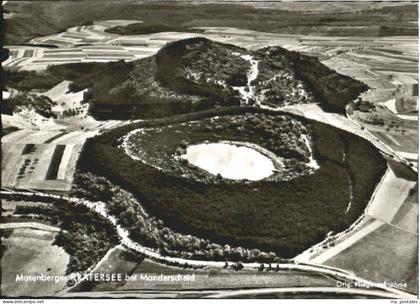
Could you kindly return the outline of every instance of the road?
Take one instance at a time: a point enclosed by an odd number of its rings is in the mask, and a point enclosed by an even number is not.
[[[335,246],[329,248],[321,253],[321,254],[310,260],[312,263],[321,264],[348,248],[358,241],[384,224],[384,223],[376,219],[375,221],[366,226],[341,242],[340,242]]]
[[[59,232],[60,230],[59,228],[39,223],[35,222],[15,222],[11,223],[0,223],[0,230],[9,229],[20,229],[25,228],[55,232]]]
[[[349,298],[356,296],[377,297],[377,298],[398,299],[394,294],[377,290],[362,289],[358,288],[338,287],[295,287],[293,288],[266,288],[235,290],[207,290],[181,291],[145,291],[141,290],[137,291],[111,291],[89,292],[73,292],[62,296],[67,297],[72,297],[95,298],[99,297],[120,298],[164,298],[187,298],[192,297],[196,298],[217,299],[229,297],[233,298],[249,296],[249,299],[259,295],[276,294],[287,295],[295,295],[295,297],[299,299],[298,295],[330,294],[346,296]]]
[[[297,105],[287,106],[274,110],[287,112],[293,114],[326,124],[359,136],[367,140],[382,152],[387,155],[389,155],[398,161],[405,164],[409,165],[410,161],[407,161],[405,157],[375,136],[358,123],[352,119],[350,115],[346,117],[339,114],[324,112],[318,104],[299,104]],[[417,172],[416,168],[412,169]]]
[[[299,287],[295,288],[272,288],[250,289],[230,291],[222,291],[218,293],[207,296],[204,298],[224,298],[228,297],[231,298],[247,296],[255,296],[267,294],[272,294],[276,293],[281,294],[289,293],[296,294],[303,294],[307,293],[312,294],[333,294],[348,295],[349,297],[358,295],[361,296],[367,296],[383,298],[399,298],[394,294],[390,293],[376,290],[362,289],[358,288],[338,287]]]
[[[0,193],[17,194],[26,198],[31,199],[31,197],[38,196],[48,197],[56,199],[64,199],[76,205],[83,205],[105,218],[114,225],[119,236],[122,244],[131,249],[148,257],[163,263],[172,263],[187,264],[192,266],[207,267],[224,267],[225,262],[211,261],[195,260],[164,256],[153,250],[143,246],[131,240],[127,231],[117,223],[117,219],[113,216],[108,214],[104,203],[100,202],[93,202],[83,199],[79,199],[70,197],[41,193],[33,193],[9,191],[1,191]],[[285,263],[278,266],[282,270],[299,270],[311,272],[327,275],[337,278],[337,280],[344,280],[352,282],[358,282],[365,285],[374,286],[376,283],[358,277],[344,270],[335,268],[316,265],[306,264]],[[409,293],[396,289],[385,286],[380,288],[386,292],[394,294],[398,298],[411,298],[416,297]],[[244,268],[255,269],[259,267],[261,263],[243,263]],[[267,263],[264,267],[268,267]]]
[[[406,180],[395,176],[394,172],[390,169],[388,169],[377,188],[366,210],[366,214],[367,214],[384,222],[390,223],[406,199],[409,194],[409,191],[415,186],[416,182]]]

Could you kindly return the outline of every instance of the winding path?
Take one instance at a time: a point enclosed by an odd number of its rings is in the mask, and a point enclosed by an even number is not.
[[[35,222],[15,222],[11,223],[0,223],[0,230],[13,229],[21,229],[25,228],[32,229],[47,231],[54,232],[59,232],[60,230],[59,228],[39,223]]]
[[[84,205],[92,211],[102,216],[114,225],[119,236],[122,244],[131,249],[137,252],[160,262],[186,264],[193,266],[206,267],[224,267],[225,262],[213,261],[194,260],[164,256],[153,250],[143,246],[129,239],[129,232],[119,225],[116,218],[108,213],[103,202],[92,202],[87,200],[57,195],[41,193],[33,193],[10,191],[1,190],[0,193],[20,195],[26,197],[42,196],[57,199],[64,199],[76,205]],[[339,269],[333,267],[307,264],[287,263],[278,264],[281,270],[298,270],[318,273],[334,277],[338,280],[347,280],[351,282],[358,282],[365,285],[375,286],[376,283],[360,278],[347,271]],[[398,298],[416,298],[416,296],[406,292],[390,287],[385,286],[380,288],[389,294],[391,294]],[[248,269],[256,269],[262,264],[258,263],[244,263],[243,266]],[[268,268],[268,263],[264,265]]]
[[[254,59],[251,55],[241,55],[241,58],[249,62],[250,64],[250,69],[247,73],[247,85],[245,86],[235,86],[231,88],[238,90],[243,100],[245,105],[248,105],[251,99],[254,98],[256,101],[258,105],[259,103],[255,95],[255,87],[251,85],[252,82],[256,79],[257,79],[259,72],[258,65],[258,61]]]

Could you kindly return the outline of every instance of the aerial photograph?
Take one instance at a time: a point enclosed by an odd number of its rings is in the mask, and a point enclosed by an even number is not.
[[[120,0],[2,1],[1,148],[0,294],[2,299],[36,298],[44,301],[104,299],[276,299],[287,300],[330,299],[381,299],[388,303],[416,303],[419,299],[418,262],[418,1],[263,1],[196,1]]]

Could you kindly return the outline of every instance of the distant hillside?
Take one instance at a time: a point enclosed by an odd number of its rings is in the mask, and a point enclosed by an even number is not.
[[[102,1],[99,6],[96,1],[8,1],[4,9],[13,14],[5,16],[4,45],[17,45],[25,43],[36,37],[51,35],[64,31],[70,27],[87,24],[97,20],[118,19],[126,19],[143,21],[144,26],[129,26],[128,29],[119,28],[119,32],[130,33],[156,31],[153,27],[157,22],[169,29],[185,30],[189,28],[211,26],[234,27],[251,30],[278,33],[336,36],[369,36],[388,35],[390,31],[379,32],[377,27],[386,26],[392,28],[417,28],[417,8],[416,4],[384,7],[379,3],[374,4],[341,2],[317,3],[264,3],[268,6],[253,6],[234,3],[193,4],[175,2],[167,3],[148,3],[129,1]],[[409,31],[410,35],[417,35],[416,31]],[[364,31],[360,31],[360,26],[364,26]]]
[[[398,6],[414,5],[416,1],[397,1],[399,2],[383,1],[360,0],[352,1],[341,1],[337,0],[333,1],[329,0],[298,1],[289,0],[276,2],[271,2],[263,0],[255,0],[252,2],[247,2],[248,5],[258,8],[267,8],[291,11],[295,11],[313,13],[337,13],[342,12],[346,13],[358,11],[363,11],[375,9],[379,9]],[[242,0],[236,0],[233,2],[239,2]]]
[[[71,90],[78,91],[88,88],[84,101],[91,103],[90,112],[96,119],[126,119],[163,117],[217,107],[240,105],[256,105],[272,107],[303,103],[320,102],[328,111],[343,112],[346,104],[355,99],[359,94],[367,89],[366,85],[354,79],[339,74],[320,63],[317,58],[307,56],[278,47],[265,48],[255,52],[251,52],[236,46],[216,42],[203,38],[192,38],[171,43],[159,51],[156,55],[133,62],[123,62],[80,64],[73,64],[49,67],[42,76],[31,72],[7,72],[5,85],[19,90],[38,89],[46,89],[43,84],[47,83],[51,86],[63,80],[73,80]]]

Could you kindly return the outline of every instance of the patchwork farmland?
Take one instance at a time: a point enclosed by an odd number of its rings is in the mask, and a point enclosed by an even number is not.
[[[64,273],[64,268],[92,273],[195,273],[199,279],[192,285],[165,286],[148,282],[125,282],[121,284],[99,284],[87,290],[94,292],[110,291],[138,295],[144,288],[158,291],[183,288],[193,290],[263,287],[284,287],[297,286],[321,288],[336,287],[337,281],[406,282],[407,286],[393,290],[393,296],[409,293],[417,294],[418,209],[418,185],[412,176],[416,175],[418,151],[418,116],[417,36],[362,37],[352,36],[347,37],[269,33],[229,27],[197,27],[190,32],[162,32],[140,35],[123,35],[111,33],[106,29],[142,22],[137,20],[100,20],[73,26],[60,33],[52,31],[27,41],[26,45],[7,45],[9,58],[1,64],[5,70],[43,72],[48,66],[61,64],[120,61],[114,65],[125,65],[124,61],[133,61],[153,55],[171,42],[192,37],[201,37],[254,51],[267,46],[280,46],[285,49],[316,57],[331,69],[367,84],[370,89],[353,100],[342,114],[328,112],[318,104],[312,103],[265,110],[281,110],[359,135],[374,145],[384,165],[388,160],[387,170],[378,184],[379,174],[355,217],[349,217],[346,212],[356,207],[353,191],[363,183],[355,183],[352,169],[346,170],[343,195],[338,191],[325,191],[325,185],[339,185],[338,179],[319,180],[315,191],[339,194],[336,198],[322,201],[320,211],[331,215],[331,208],[325,208],[326,201],[336,205],[344,197],[340,216],[347,217],[346,225],[319,232],[315,245],[295,257],[273,260],[271,252],[265,252],[257,245],[234,247],[232,235],[212,244],[206,237],[199,239],[193,230],[178,230],[175,215],[172,223],[149,211],[157,205],[146,194],[143,201],[132,195],[133,188],[157,184],[152,194],[163,192],[161,182],[170,192],[168,206],[173,204],[173,197],[180,197],[183,205],[189,196],[185,188],[171,186],[172,178],[152,176],[146,167],[130,189],[131,193],[121,185],[115,186],[98,171],[75,174],[77,161],[82,152],[89,151],[90,138],[114,128],[134,123],[155,123],[154,121],[114,120],[98,121],[89,115],[89,89],[78,85],[74,92],[69,79],[26,92],[38,97],[47,97],[51,102],[50,117],[43,116],[33,108],[19,108],[10,115],[2,115],[2,190],[7,198],[1,233],[13,231],[2,263],[14,263],[14,257],[34,263],[19,246],[19,230],[31,236],[31,230],[50,231],[50,239],[45,243],[44,256],[48,248],[55,257],[61,256],[54,273]],[[130,172],[136,166],[122,166],[127,156],[119,158],[115,151],[104,145],[94,149],[91,158],[82,157],[80,163],[104,159],[115,168]],[[268,68],[253,56],[240,65],[249,97],[255,93],[252,82]],[[233,205],[230,197],[226,200],[218,194],[213,199],[222,203],[214,209],[216,214],[235,220],[235,213],[226,212],[225,202],[230,202],[230,208],[243,213],[260,212],[251,204]],[[344,167],[350,163],[369,164],[353,154],[347,142],[343,147],[343,155],[334,160]],[[302,236],[309,225],[298,223],[299,207],[292,203],[290,220],[298,222],[290,228]],[[268,203],[273,192],[256,186],[252,190],[261,206]],[[280,213],[271,213],[260,206],[263,218],[255,230],[262,230],[271,217],[288,218]],[[25,295],[36,291],[11,284],[2,289],[10,294]],[[223,182],[202,189],[211,201],[213,196],[209,189],[224,190],[223,177],[214,175]],[[61,234],[61,245],[69,254],[65,255],[52,244],[51,239],[56,232]],[[313,190],[302,183],[285,200]],[[116,104],[132,94],[129,90],[126,95],[102,94]],[[4,96],[15,98],[20,92],[12,86],[4,88]],[[262,237],[273,238],[285,220]],[[215,123],[206,130],[213,133],[224,125]],[[65,225],[57,225],[58,214],[70,222]],[[33,243],[29,242],[31,257],[39,250]],[[318,226],[323,217],[308,213]],[[141,68],[135,77],[147,77],[146,70]],[[60,286],[62,296],[72,295],[64,286]],[[277,74],[266,76],[276,86]],[[200,196],[194,193],[191,200],[196,206]],[[14,275],[15,269],[5,267],[9,276]],[[190,145],[182,141],[178,152]],[[266,107],[256,98],[255,107]],[[110,78],[118,79],[117,73],[109,72]],[[227,56],[226,67],[230,67],[232,59]],[[281,70],[283,66],[276,61],[273,66]],[[360,215],[359,219],[346,230],[342,231]],[[58,290],[41,290],[49,295]],[[191,216],[187,207],[181,214]],[[245,260],[254,254],[259,259]],[[245,70],[247,62],[251,64],[251,70]],[[113,149],[121,143],[113,140]],[[316,201],[312,196],[304,203]],[[361,165],[360,172],[370,169]],[[212,58],[204,57],[203,61],[211,62]],[[271,141],[269,133],[263,140]],[[218,222],[227,226],[228,220]],[[194,225],[199,217],[192,217]],[[153,83],[149,86],[158,93]],[[282,99],[274,93],[273,99]],[[36,75],[40,73],[14,73]],[[202,212],[209,218],[211,213]],[[39,263],[46,268],[49,264]]]
[[[115,127],[127,123],[122,121],[97,121],[88,115],[88,104],[82,104],[84,90],[76,93],[69,92],[70,81],[63,81],[47,91],[38,93],[49,98],[53,102],[52,111],[57,118],[46,118],[32,111],[24,109],[11,115],[1,115],[3,128],[13,130],[13,132],[3,135],[1,140],[2,160],[2,187],[12,189],[33,190],[59,192],[67,193],[71,188],[77,160],[86,139],[95,135],[102,130]],[[69,111],[74,113],[70,116],[64,114]]]
[[[31,189],[44,191],[65,192],[70,190],[75,169],[75,164],[82,146],[81,144],[71,144],[61,145],[52,143],[48,144],[19,144],[2,142],[2,188],[25,189]]]

